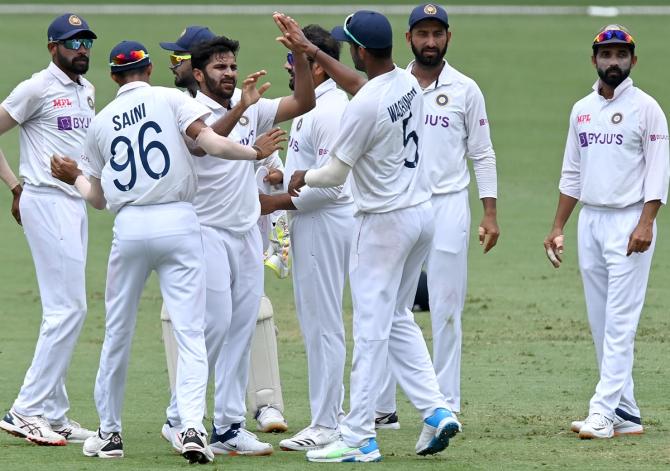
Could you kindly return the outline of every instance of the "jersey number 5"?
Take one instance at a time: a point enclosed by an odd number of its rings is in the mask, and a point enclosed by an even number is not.
[[[403,165],[408,168],[414,168],[417,166],[419,158],[418,147],[418,136],[415,129],[408,133],[407,128],[409,122],[412,117],[412,113],[410,110],[410,114],[403,120],[403,137],[404,141],[403,144],[406,148],[410,140],[414,141],[415,147],[415,153],[413,161],[405,160]]]
[[[170,166],[170,157],[167,148],[160,142],[155,140],[150,142],[145,146],[144,140],[146,131],[150,128],[154,130],[157,134],[163,131],[155,121],[147,121],[140,129],[138,135],[140,160],[143,168],[147,175],[153,179],[158,180],[168,173]],[[135,154],[131,140],[124,136],[118,136],[111,142],[111,151],[112,157],[110,161],[110,165],[113,170],[121,172],[130,166],[130,179],[127,183],[123,184],[117,179],[113,180],[115,185],[120,191],[129,191],[135,186],[137,178],[137,171],[135,159]],[[148,161],[149,153],[153,148],[162,154],[164,161],[163,169],[158,173],[153,170]],[[116,148],[121,142],[127,146],[127,160],[123,163],[118,163],[115,159],[117,153]]]

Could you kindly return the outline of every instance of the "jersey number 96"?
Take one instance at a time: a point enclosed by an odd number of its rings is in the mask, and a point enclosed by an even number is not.
[[[170,166],[170,158],[168,150],[161,142],[154,140],[145,145],[145,137],[146,131],[150,128],[154,130],[157,134],[163,131],[155,121],[148,121],[142,125],[139,131],[138,136],[140,162],[147,175],[153,179],[158,180],[168,173]],[[135,152],[132,146],[132,142],[126,136],[118,136],[111,142],[111,151],[112,157],[110,161],[110,165],[113,170],[120,172],[130,167],[130,178],[128,182],[124,184],[117,179],[113,180],[115,185],[120,191],[129,191],[135,186],[137,178],[137,167],[135,159]],[[163,169],[159,172],[154,171],[151,167],[148,160],[149,153],[153,148],[161,154],[164,160]],[[122,163],[118,163],[115,159],[117,152],[117,146],[120,144],[125,144],[127,148],[127,159]]]

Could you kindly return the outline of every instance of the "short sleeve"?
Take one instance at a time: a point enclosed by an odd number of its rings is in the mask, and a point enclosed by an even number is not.
[[[41,109],[42,103],[42,95],[45,91],[45,87],[39,85],[38,80],[34,79],[30,79],[22,82],[18,85],[2,103],[2,106],[17,123],[21,124],[29,120]]]
[[[274,126],[276,115],[281,98],[271,99],[261,98],[257,104],[257,113],[258,118],[257,125],[257,131],[259,135],[268,131]]]
[[[172,106],[176,116],[180,132],[184,134],[185,132],[192,123],[199,119],[205,120],[211,113],[211,110],[207,107],[193,98],[176,90],[165,89],[168,91]]]
[[[84,154],[81,159],[82,170],[84,174],[100,179],[105,162],[104,157],[101,152],[96,137],[95,127],[91,126],[88,131],[86,137],[84,149]]]

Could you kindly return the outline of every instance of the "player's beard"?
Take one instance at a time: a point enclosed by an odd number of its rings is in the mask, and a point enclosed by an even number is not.
[[[57,49],[56,53],[58,64],[67,72],[78,75],[83,75],[88,71],[89,67],[89,58],[84,55],[78,55],[70,59],[63,55]]]
[[[204,74],[205,84],[210,93],[220,99],[227,100],[231,99],[234,93],[236,85],[236,80],[232,80],[232,91],[228,92],[223,87],[223,81],[218,82],[206,74]]]
[[[180,88],[191,89],[198,89],[198,84],[192,74],[182,76],[175,75],[175,86]]]
[[[295,81],[294,74],[291,70],[290,72],[288,72],[290,76],[288,84],[290,90],[294,91],[295,85]]]
[[[619,85],[629,76],[631,69],[621,69],[619,66],[615,65],[604,70],[600,68],[597,68],[598,75],[602,81],[610,87],[615,88]]]
[[[423,48],[420,52],[411,42],[411,48],[415,58],[416,62],[424,66],[429,67],[434,67],[442,63],[443,59],[446,54],[447,49],[447,45],[441,50],[437,48]],[[434,51],[437,53],[431,57],[424,56],[424,52],[428,50]]]

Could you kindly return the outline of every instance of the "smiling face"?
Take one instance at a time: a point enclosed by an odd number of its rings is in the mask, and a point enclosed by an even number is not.
[[[592,57],[592,61],[602,82],[611,87],[615,88],[625,80],[629,75],[632,68],[637,63],[637,58],[633,53],[628,45],[624,44],[604,44],[596,48],[595,53]]]
[[[432,19],[427,19],[419,22],[412,27],[411,31],[406,33],[406,38],[412,49],[416,62],[422,65],[430,67],[440,65],[446,53],[451,34],[442,22]]]

